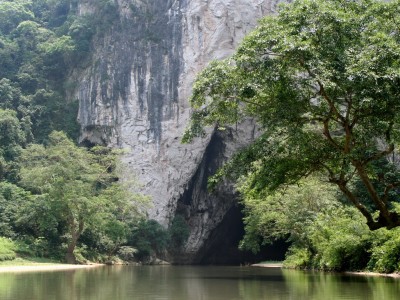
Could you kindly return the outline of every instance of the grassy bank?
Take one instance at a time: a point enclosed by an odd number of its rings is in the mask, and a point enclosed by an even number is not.
[[[10,239],[2,237],[0,237],[0,268],[7,268],[11,266],[26,266],[61,265],[61,262],[57,261],[57,260],[39,257],[36,257],[28,252],[25,245],[21,245]]]

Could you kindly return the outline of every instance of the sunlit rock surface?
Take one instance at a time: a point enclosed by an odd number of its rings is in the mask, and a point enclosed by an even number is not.
[[[200,261],[207,240],[224,218],[227,211],[237,203],[232,184],[224,184],[215,194],[208,194],[206,187],[207,176],[213,173],[236,149],[249,143],[256,133],[254,123],[248,122],[223,132],[210,134],[207,138],[195,140],[191,145],[183,145],[180,140],[190,115],[189,99],[194,78],[211,60],[225,58],[233,52],[246,33],[256,26],[258,18],[274,12],[279,1],[259,0],[116,0],[116,17],[111,27],[96,36],[91,60],[87,66],[71,74],[77,85],[73,97],[79,99],[80,106],[78,119],[81,125],[81,143],[100,144],[127,149],[123,159],[128,171],[134,173],[142,186],[142,192],[151,195],[153,204],[149,211],[149,216],[167,227],[177,213],[183,215],[190,229],[190,237],[181,254],[169,257],[173,262],[190,263]],[[79,6],[80,14],[96,14],[96,0],[81,0]]]

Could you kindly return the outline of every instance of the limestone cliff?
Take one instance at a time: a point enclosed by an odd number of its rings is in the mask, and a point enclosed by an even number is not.
[[[212,133],[209,138],[196,140],[192,145],[182,145],[180,140],[190,114],[188,99],[191,93],[191,85],[196,75],[210,60],[223,58],[231,54],[246,33],[255,27],[257,21],[261,16],[272,13],[276,9],[277,0],[115,0],[113,4],[117,14],[115,21],[103,32],[94,38],[90,65],[82,70],[77,70],[73,75],[78,84],[73,96],[79,100],[80,106],[78,120],[81,125],[81,142],[101,144],[127,149],[127,154],[122,158],[129,171],[135,173],[143,188],[143,192],[151,195],[153,203],[148,215],[168,227],[176,213],[183,214],[191,230],[188,242],[180,255],[172,259],[178,262],[199,262],[212,235],[227,213],[235,204],[233,189],[228,183],[212,196],[206,192],[206,177],[216,170],[235,150],[253,140],[255,127],[251,122],[222,133]],[[80,0],[79,5],[79,14],[96,14],[96,0]]]

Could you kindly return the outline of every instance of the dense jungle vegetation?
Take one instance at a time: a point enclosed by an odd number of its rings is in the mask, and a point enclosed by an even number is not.
[[[246,234],[240,247],[258,252],[262,244],[288,238],[292,245],[285,261],[286,266],[335,270],[372,270],[382,272],[400,271],[400,215],[399,197],[400,175],[398,167],[399,126],[400,52],[399,41],[400,1],[383,2],[368,0],[299,0],[281,8],[279,15],[263,19],[257,29],[246,38],[233,57],[213,64],[200,74],[194,87],[192,123],[184,139],[189,140],[203,134],[202,127],[216,124],[220,130],[247,117],[256,118],[260,127],[259,139],[242,151],[210,181],[211,186],[227,174],[237,181],[245,213]],[[66,100],[66,91],[74,85],[67,76],[71,70],[89,63],[92,38],[103,31],[115,16],[114,1],[96,0],[97,18],[76,16],[77,0],[0,0],[0,260],[10,260],[18,256],[37,256],[70,261],[104,261],[116,258],[144,260],[167,249],[177,249],[183,244],[188,233],[178,217],[167,231],[154,221],[148,221],[143,214],[148,201],[144,195],[127,193],[126,185],[133,186],[135,179],[119,180],[118,152],[103,147],[83,148],[75,144],[80,131],[76,119],[78,103]]]
[[[174,224],[168,232],[155,221],[146,221],[144,213],[148,200],[145,196],[128,192],[135,185],[134,180],[119,181],[120,168],[117,161],[118,153],[103,147],[83,148],[76,145],[79,129],[76,119],[78,103],[67,101],[66,92],[74,83],[69,81],[67,76],[71,70],[88,63],[91,41],[94,35],[102,33],[115,16],[115,1],[102,0],[96,2],[97,16],[77,16],[77,0],[0,0],[0,261],[12,259],[18,256],[45,257],[68,262],[100,261],[111,260],[117,257],[126,260],[134,259],[146,260],[169,247],[179,247],[176,241],[188,234],[186,229],[179,231]]]
[[[205,134],[204,126],[215,126],[220,130],[229,130],[225,127],[250,117],[256,119],[259,126],[259,137],[248,147],[242,150],[209,181],[212,188],[223,176],[236,180],[244,205],[246,233],[241,245],[242,249],[260,250],[260,244],[271,242],[277,239],[288,239],[292,243],[285,262],[286,266],[330,270],[360,270],[367,269],[382,272],[400,272],[400,176],[398,159],[400,118],[400,37],[399,33],[400,15],[400,1],[348,0],[296,0],[280,8],[279,14],[262,19],[257,29],[248,35],[231,58],[211,63],[197,78],[191,101],[194,111],[183,141],[188,141]]]

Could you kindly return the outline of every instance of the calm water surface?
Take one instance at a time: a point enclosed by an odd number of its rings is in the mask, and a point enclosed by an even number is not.
[[[124,300],[128,299],[165,300],[227,300],[244,299],[248,300],[271,299],[318,300],[341,299],[357,299],[396,300],[400,299],[400,279],[356,276],[263,268],[245,267],[145,266],[141,267],[125,266],[117,266],[82,270],[32,273],[6,273],[0,274],[0,299],[15,300],[72,300],[76,299],[87,300]]]

